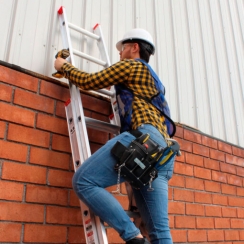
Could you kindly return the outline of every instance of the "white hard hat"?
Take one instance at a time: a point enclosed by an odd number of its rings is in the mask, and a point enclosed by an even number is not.
[[[133,41],[133,39],[140,40],[141,40],[151,45],[153,49],[152,54],[156,53],[155,52],[155,48],[152,37],[150,34],[150,33],[143,29],[137,28],[136,28],[127,32],[123,37],[123,39],[118,42],[117,41],[116,48],[117,48],[119,52],[120,51],[122,50],[122,46],[123,42],[129,41]]]

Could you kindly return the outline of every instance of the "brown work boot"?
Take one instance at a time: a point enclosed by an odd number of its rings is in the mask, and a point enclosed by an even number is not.
[[[150,242],[145,238],[138,238],[136,237],[126,242],[126,244],[150,244]]]

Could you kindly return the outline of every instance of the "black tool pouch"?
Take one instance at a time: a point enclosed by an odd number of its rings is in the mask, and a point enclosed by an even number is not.
[[[145,186],[149,184],[149,188],[151,188],[151,182],[158,177],[158,171],[154,167],[154,166],[158,159],[158,153],[162,152],[162,148],[156,143],[149,138],[149,134],[144,134],[139,137],[131,142],[128,148],[118,141],[114,146],[111,151],[114,156],[118,159],[118,163],[115,166],[115,170],[119,172],[121,176],[122,176],[135,188],[140,188]]]

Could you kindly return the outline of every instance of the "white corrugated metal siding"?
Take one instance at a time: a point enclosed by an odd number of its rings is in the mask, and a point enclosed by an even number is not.
[[[53,65],[54,57],[58,50],[63,48],[58,22],[57,11],[60,6],[64,6],[70,22],[89,30],[97,23],[101,24],[107,45],[111,63],[118,61],[119,56],[114,44],[122,37],[124,33],[132,28],[139,27],[147,29],[153,36],[156,46],[156,54],[151,59],[150,63],[166,86],[166,96],[171,108],[173,120],[194,127],[205,133],[240,146],[244,147],[244,0],[62,0],[20,0],[0,0],[0,31],[1,35],[0,42],[0,59],[4,61],[18,65],[24,68],[50,77],[54,70]],[[98,56],[96,44],[85,37],[72,31],[73,48]],[[100,69],[98,66],[77,58],[76,65],[81,68],[90,72]]]

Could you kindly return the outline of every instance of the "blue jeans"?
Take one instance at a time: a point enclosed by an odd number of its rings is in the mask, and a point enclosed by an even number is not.
[[[117,184],[118,173],[114,170],[114,166],[116,163],[116,159],[111,153],[111,149],[118,140],[127,147],[135,137],[127,132],[121,134],[110,140],[83,163],[76,172],[73,178],[73,186],[74,190],[78,196],[93,212],[117,231],[123,240],[127,241],[138,235],[140,231],[129,218],[118,201],[114,198],[115,197],[104,188]],[[172,244],[172,241],[168,221],[168,180],[172,177],[174,164],[174,159],[172,159],[160,168],[158,174],[158,178],[155,179],[152,184],[154,191],[147,191],[148,185],[138,190],[133,189],[136,203],[142,218],[146,225],[150,239],[150,242],[154,244]],[[155,141],[160,145],[165,147],[166,143],[163,137],[156,128],[148,124],[143,124],[137,129],[144,133],[149,133],[151,139]],[[124,182],[122,176],[120,182]]]

